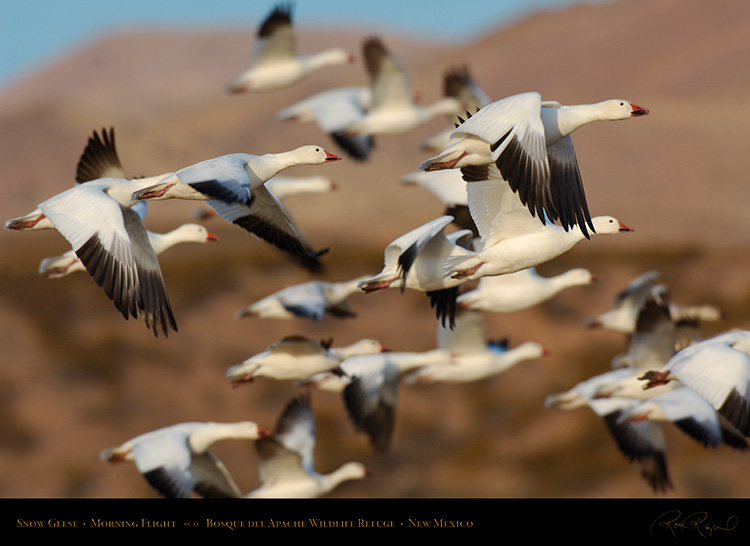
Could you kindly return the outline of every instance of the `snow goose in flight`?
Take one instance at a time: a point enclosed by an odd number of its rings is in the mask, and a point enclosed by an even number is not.
[[[736,449],[744,450],[748,448],[747,442],[743,436],[703,398],[692,390],[686,387],[680,388],[662,393],[650,399],[641,402],[620,415],[619,421],[637,421],[642,420],[667,421],[671,422],[691,438],[707,447],[715,447],[724,444]]]
[[[280,380],[290,380],[301,379],[336,368],[342,361],[355,355],[383,352],[389,350],[378,342],[371,339],[364,339],[347,346],[335,348],[331,347],[331,341],[317,342],[301,336],[290,336],[272,344],[265,350],[228,369],[226,374],[233,386],[237,386],[254,381],[257,377],[265,377]]]
[[[460,65],[447,71],[444,76],[444,97],[453,97],[461,103],[463,110],[470,115],[491,102],[489,98],[484,91],[477,83],[471,75],[467,65]],[[446,115],[448,127],[439,133],[422,141],[420,148],[427,151],[436,152],[443,150],[450,144],[450,136],[462,119],[455,115]]]
[[[357,316],[348,305],[347,298],[355,293],[360,292],[359,284],[370,277],[361,277],[342,282],[312,281],[286,287],[244,308],[237,313],[237,318],[252,316],[263,318],[287,319],[302,318],[322,320],[325,314],[340,318],[347,318]]]
[[[232,94],[254,91],[270,91],[289,86],[315,71],[328,65],[339,65],[354,62],[354,56],[340,48],[329,49],[307,56],[296,54],[295,35],[291,15],[291,5],[282,4],[275,7],[260,26],[254,48],[253,60],[250,68],[239,75],[227,85],[227,91]]]
[[[148,237],[155,254],[159,255],[176,244],[188,242],[202,243],[218,241],[218,237],[208,231],[205,227],[198,224],[189,223],[182,225],[175,229],[163,234],[147,231]],[[51,279],[62,277],[77,271],[86,271],[85,267],[72,249],[60,256],[45,258],[40,264],[39,273]]]
[[[581,230],[566,230],[552,222],[542,223],[535,219],[518,196],[503,179],[497,166],[492,164],[462,168],[463,177],[467,182],[467,194],[470,213],[481,237],[477,252],[462,248],[456,248],[450,257],[446,258],[444,272],[445,277],[468,280],[489,276],[506,274],[540,265],[568,251],[585,238]],[[600,216],[593,219],[597,234],[615,234],[634,230],[611,216]]]
[[[307,498],[320,497],[329,493],[345,481],[365,478],[369,472],[363,464],[355,462],[346,463],[330,474],[321,474],[314,470],[315,422],[310,405],[309,396],[300,396],[291,400],[282,412],[273,434],[256,442],[256,449],[261,461],[259,471],[262,482],[261,486],[245,496],[249,498]]]
[[[391,135],[404,133],[412,130],[429,121],[436,116],[446,114],[459,114],[463,105],[453,97],[446,97],[426,106],[421,106],[414,103],[408,75],[393,56],[389,52],[379,38],[374,36],[366,39],[363,44],[363,51],[372,91],[372,102],[365,115],[344,129],[346,135],[375,135],[386,134]]]
[[[341,87],[322,91],[295,103],[277,112],[277,118],[283,120],[294,120],[300,122],[315,122],[322,131],[326,133],[350,156],[354,159],[362,161],[368,159],[374,144],[374,137],[370,135],[353,135],[345,133],[345,129],[359,120],[365,115],[372,102],[372,90],[368,87]]]
[[[217,441],[228,439],[241,439],[258,440],[269,435],[268,431],[260,427],[253,421],[231,423],[197,422],[183,423],[160,429],[138,436],[117,447],[101,451],[101,459],[113,463],[134,461],[137,468],[152,487],[164,497],[173,498],[189,498],[193,491],[204,497],[215,497],[234,498],[241,497],[241,493],[222,462],[208,450]]]
[[[68,240],[76,254],[95,281],[105,292],[125,318],[143,316],[147,326],[158,336],[160,332],[167,336],[168,328],[177,329],[156,255],[150,242],[140,214],[131,208],[135,203],[131,198],[131,194],[162,179],[165,175],[133,180],[118,178],[101,178],[80,183],[89,176],[79,169],[84,159],[79,163],[78,184],[67,190],[46,200],[33,212],[23,217],[7,221],[6,229],[34,230],[39,229],[55,229]],[[95,133],[84,152],[84,158],[110,139],[113,150],[115,133],[111,132],[103,142]],[[115,165],[113,173],[121,174],[121,167]]]
[[[694,391],[705,399],[745,437],[750,437],[750,356],[750,332],[738,331],[724,334],[705,340],[680,350],[661,368],[643,373],[644,389],[650,389],[675,380]]]
[[[77,165],[75,181],[76,185],[103,178],[126,178],[125,172],[116,151],[114,127],[108,130],[102,128],[101,135],[95,130],[89,139]],[[54,227],[38,208],[31,213],[19,218],[6,221],[5,228],[11,230],[27,230],[54,229]]]
[[[449,359],[423,366],[411,372],[404,377],[404,383],[423,385],[439,382],[464,383],[478,381],[500,374],[521,362],[542,357],[549,353],[541,344],[534,342],[527,342],[512,349],[508,348],[507,339],[500,342],[486,341],[486,324],[480,312],[475,310],[466,309],[457,312],[455,328],[449,329],[438,323],[438,348],[444,350],[450,355]]]
[[[476,289],[464,293],[458,296],[457,303],[459,307],[502,313],[509,313],[528,308],[539,304],[550,299],[566,288],[587,285],[597,278],[587,270],[579,268],[569,270],[561,274],[550,277],[543,277],[532,267],[508,274],[481,278]]]
[[[366,434],[375,452],[384,452],[388,450],[393,436],[399,382],[402,376],[410,371],[420,367],[447,360],[448,354],[440,348],[423,352],[386,352],[378,354],[355,355],[342,361],[337,372],[346,410],[356,430]]]
[[[293,257],[302,266],[312,271],[320,271],[321,265],[318,258],[328,250],[313,252],[305,246],[281,205],[264,184],[283,169],[298,165],[315,165],[340,160],[339,156],[330,153],[320,146],[308,145],[290,151],[259,156],[241,153],[230,154],[211,159],[186,167],[148,187],[133,194],[132,200],[161,200],[173,198],[191,200],[204,200],[226,220],[237,225],[270,243]]]
[[[651,270],[640,275],[634,279],[614,297],[612,309],[601,314],[586,319],[584,325],[588,328],[603,328],[629,334],[634,331],[638,315],[645,301],[653,294],[668,292],[666,286],[662,284],[656,286],[655,282],[659,276],[659,271]],[[723,318],[724,314],[719,308],[711,305],[679,305],[670,301],[670,314],[675,321],[717,321]]]
[[[438,155],[423,162],[419,169],[430,170],[492,164],[497,166],[502,177],[520,197],[522,203],[543,223],[559,220],[565,230],[578,225],[584,236],[588,237],[587,225],[593,231],[597,230],[590,217],[575,152],[570,134],[580,127],[597,120],[622,120],[646,115],[650,111],[624,100],[616,99],[588,105],[564,106],[556,102],[542,101],[540,93],[530,92],[508,97],[485,106],[459,126],[452,135],[452,143]]]
[[[446,215],[429,222],[403,235],[390,243],[386,248],[384,254],[384,268],[380,273],[361,283],[360,288],[367,293],[386,288],[399,286],[402,291],[408,289],[426,292],[436,310],[438,320],[442,322],[448,321],[452,323],[455,312],[455,303],[458,292],[458,287],[463,281],[443,277],[443,268],[445,260],[459,248],[470,244],[472,237],[471,231],[463,230],[446,235],[445,229],[453,220],[452,216]]]
[[[601,385],[608,384],[630,376],[632,370],[621,368],[598,375],[581,382],[566,392],[549,395],[545,400],[545,407],[555,407],[566,410],[570,410],[582,407],[589,407],[604,423],[618,448],[639,470],[642,476],[654,491],[665,491],[673,486],[668,473],[666,455],[666,441],[661,423],[657,421],[643,420],[638,421],[620,420],[620,416],[625,412],[635,407],[640,401],[632,398],[620,397],[594,398],[594,394]]]

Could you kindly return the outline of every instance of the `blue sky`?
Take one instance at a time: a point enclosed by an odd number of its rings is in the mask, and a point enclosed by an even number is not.
[[[237,28],[246,25],[252,31],[256,22],[264,17],[275,4],[276,0],[54,0],[0,0],[0,88],[5,86],[110,31],[142,26],[172,29],[230,27]],[[297,0],[294,4],[294,18],[297,25],[322,25],[347,23],[405,30],[412,29],[421,34],[459,41],[463,36],[480,33],[511,21],[531,10],[553,8],[572,3],[576,0],[399,0]]]

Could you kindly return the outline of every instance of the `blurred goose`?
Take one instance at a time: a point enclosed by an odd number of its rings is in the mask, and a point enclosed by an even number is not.
[[[467,182],[468,207],[480,235],[480,243],[476,252],[463,248],[455,248],[450,257],[446,258],[443,273],[445,277],[467,280],[476,279],[486,276],[501,275],[540,265],[568,251],[585,238],[581,230],[568,231],[551,222],[543,224],[534,219],[519,197],[502,178],[496,164],[462,168],[463,177]],[[634,230],[611,216],[600,216],[593,219],[597,234],[615,234]]]
[[[467,65],[461,65],[450,69],[444,74],[444,97],[453,97],[461,103],[464,111],[471,114],[491,102],[489,98],[484,91],[477,83],[472,76]],[[435,135],[423,140],[420,144],[420,148],[427,151],[438,152],[449,146],[451,134],[462,120],[456,115],[447,115],[447,128]]]
[[[438,348],[444,350],[451,356],[447,359],[420,367],[406,375],[403,379],[406,384],[426,385],[438,382],[464,383],[478,381],[500,374],[521,362],[542,357],[549,353],[541,344],[534,342],[527,342],[512,349],[508,348],[507,339],[500,342],[486,341],[486,324],[480,312],[468,309],[457,312],[454,330],[438,325]]]
[[[371,339],[364,339],[345,347],[331,348],[331,342],[317,342],[301,336],[288,336],[280,341],[272,344],[264,351],[228,369],[227,376],[233,386],[251,382],[260,376],[280,380],[291,380],[303,378],[334,369],[344,360],[354,355],[376,353],[387,351],[386,347]]]
[[[586,319],[584,325],[588,328],[603,328],[629,334],[634,331],[638,315],[645,301],[653,294],[666,293],[668,288],[662,284],[656,286],[655,282],[659,276],[659,271],[650,270],[633,279],[628,285],[618,293],[614,299],[612,309],[606,312]],[[670,301],[670,314],[675,321],[717,321],[723,318],[724,314],[718,307],[710,305],[679,305]]]
[[[377,354],[356,355],[342,361],[337,372],[341,379],[340,384],[344,402],[348,414],[357,430],[367,435],[372,446],[378,452],[384,452],[389,448],[393,435],[398,394],[398,384],[403,374],[420,367],[447,360],[448,356],[444,350],[435,349],[430,351],[420,352],[388,352]]]
[[[570,410],[582,407],[590,407],[603,421],[620,451],[638,468],[642,476],[655,492],[664,491],[672,487],[667,468],[666,453],[666,439],[660,422],[647,420],[634,421],[620,420],[620,416],[637,405],[640,400],[623,397],[594,398],[594,394],[601,385],[609,384],[632,375],[629,369],[623,368],[610,371],[593,377],[578,384],[566,392],[550,395],[545,400],[545,407],[557,407],[561,409]]]
[[[748,446],[747,441],[702,397],[687,387],[682,387],[662,393],[648,400],[643,401],[621,414],[618,421],[638,421],[642,420],[667,421],[671,422],[687,435],[707,447],[715,447],[724,444],[736,449],[745,450]]]
[[[494,164],[499,171],[501,180],[505,181],[534,216],[543,223],[559,220],[565,230],[577,225],[584,236],[588,237],[587,225],[593,231],[597,230],[589,214],[576,156],[570,134],[580,127],[597,120],[621,120],[648,115],[648,110],[624,100],[616,99],[588,105],[564,106],[556,102],[542,101],[540,93],[530,92],[516,95],[494,102],[482,108],[458,127],[451,136],[451,144],[438,155],[423,162],[419,170],[432,170]]]
[[[447,235],[444,230],[453,220],[452,216],[446,215],[429,222],[403,235],[390,243],[386,248],[384,254],[384,268],[380,273],[361,283],[360,288],[367,293],[390,287],[400,287],[401,291],[408,289],[426,292],[430,299],[432,306],[436,308],[438,320],[452,322],[455,312],[455,303],[458,292],[458,287],[463,281],[443,277],[443,267],[446,260],[458,249],[464,250],[462,245],[469,245],[473,234],[468,230],[463,230]]]
[[[476,289],[461,294],[456,300],[459,307],[502,313],[508,313],[532,307],[552,298],[564,289],[576,286],[584,286],[589,284],[597,278],[587,270],[579,268],[570,270],[552,277],[543,277],[537,273],[536,268],[532,267],[508,274],[481,278]]]
[[[278,201],[283,201],[293,196],[302,195],[328,193],[334,191],[338,188],[337,184],[327,176],[303,176],[299,177],[281,176],[277,175],[268,180],[265,185],[271,192]]]
[[[169,199],[204,200],[224,218],[272,244],[293,257],[302,266],[312,271],[320,271],[321,265],[318,259],[326,250],[315,252],[306,247],[280,204],[264,184],[283,169],[298,165],[315,165],[340,160],[339,156],[330,153],[320,146],[308,145],[286,152],[258,156],[241,153],[230,154],[207,160],[184,168],[133,194],[132,200],[162,200]]]
[[[378,37],[373,36],[366,39],[363,44],[363,53],[372,91],[372,101],[365,115],[344,129],[346,135],[361,135],[398,134],[410,131],[439,115],[461,113],[461,103],[453,97],[446,97],[424,107],[414,103],[408,75]]]
[[[363,161],[368,158],[374,145],[374,137],[370,135],[356,135],[346,134],[346,128],[358,121],[365,115],[372,102],[372,90],[368,87],[341,87],[322,91],[295,103],[277,112],[277,118],[283,120],[294,120],[300,122],[315,122],[323,132],[327,133],[348,155],[357,160]]]
[[[188,242],[202,243],[218,241],[218,237],[201,225],[189,223],[181,226],[169,232],[162,234],[147,231],[148,237],[156,256],[177,244]],[[40,264],[39,273],[51,279],[62,277],[77,271],[86,271],[85,267],[74,251],[71,250],[60,256],[45,258]]]
[[[193,491],[205,497],[241,497],[240,492],[224,465],[208,449],[216,441],[228,439],[244,439],[257,440],[268,435],[268,431],[259,427],[256,423],[247,421],[234,423],[193,422],[179,424],[153,431],[136,437],[115,448],[101,451],[101,459],[111,463],[134,461],[138,469],[151,486],[163,496],[170,498],[189,498]]]
[[[312,281],[286,287],[244,308],[237,313],[237,318],[252,316],[263,318],[287,319],[302,318],[322,320],[325,314],[340,318],[349,318],[357,316],[348,305],[347,298],[355,293],[360,292],[359,284],[369,277],[359,277],[349,281],[339,282]]]
[[[737,331],[716,336],[687,347],[678,352],[661,368],[647,371],[642,377],[645,390],[676,381],[691,389],[705,399],[745,437],[750,437],[750,331]]]
[[[309,56],[296,55],[295,35],[291,18],[291,5],[282,4],[275,7],[263,22],[259,28],[251,67],[231,81],[227,86],[227,91],[232,94],[254,91],[269,91],[289,86],[325,66],[346,64],[354,61],[354,57],[348,52],[339,48],[328,49]]]
[[[330,474],[321,474],[314,470],[313,458],[315,443],[315,422],[308,396],[300,396],[290,401],[279,418],[276,429],[272,435],[256,442],[256,449],[261,459],[260,468],[261,486],[245,496],[252,498],[282,497],[287,498],[308,498],[324,496],[346,481],[365,478],[368,474],[367,468],[360,463],[354,462],[346,463]]]

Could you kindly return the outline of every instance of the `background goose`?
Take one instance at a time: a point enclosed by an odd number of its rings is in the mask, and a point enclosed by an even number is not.
[[[484,90],[479,86],[472,76],[467,65],[461,65],[450,69],[444,74],[444,96],[456,98],[462,106],[463,111],[458,113],[467,117],[491,102]],[[420,142],[420,149],[435,152],[441,151],[450,144],[450,136],[463,119],[456,115],[446,115],[447,127],[442,131]]]
[[[177,244],[188,242],[202,243],[219,241],[218,237],[208,231],[205,227],[198,224],[189,223],[178,227],[171,231],[163,234],[155,233],[147,230],[147,235],[156,255],[160,254]],[[40,263],[39,273],[51,279],[62,277],[77,271],[86,271],[85,267],[72,249],[61,256],[46,258]]]
[[[309,396],[302,395],[290,400],[279,418],[275,431],[272,435],[256,442],[256,449],[261,459],[259,471],[262,485],[245,496],[252,498],[284,497],[307,498],[324,496],[345,481],[365,478],[368,473],[367,468],[360,463],[352,462],[343,465],[329,474],[321,474],[314,470],[314,454],[316,425],[310,405]]]
[[[587,285],[597,278],[587,270],[580,268],[569,270],[561,274],[550,277],[543,277],[537,273],[536,268],[532,267],[515,272],[502,275],[483,277],[479,280],[477,288],[459,295],[456,302],[459,307],[482,310],[492,312],[508,313],[528,308],[539,304],[553,297],[563,290],[570,287]]]
[[[587,238],[587,225],[592,231],[596,231],[590,217],[575,152],[570,134],[583,125],[599,120],[618,120],[647,115],[650,111],[624,100],[616,99],[588,105],[564,106],[556,102],[542,101],[540,93],[530,92],[516,95],[491,103],[469,118],[454,131],[451,144],[438,155],[421,163],[420,170],[432,170],[494,163],[513,191],[518,193],[521,201],[538,220],[545,224],[545,213],[553,222],[559,219],[565,230],[577,225]]]
[[[404,383],[424,385],[438,382],[463,383],[482,380],[501,373],[521,362],[542,357],[549,353],[541,344],[534,342],[524,343],[512,349],[508,348],[507,340],[493,342],[486,339],[487,327],[486,322],[479,311],[468,309],[457,311],[455,328],[451,329],[439,324],[437,334],[438,348],[449,354],[449,358],[420,367],[404,376]]]
[[[357,160],[364,161],[368,158],[374,146],[374,135],[355,135],[346,133],[346,128],[358,121],[365,115],[372,102],[372,90],[368,87],[341,87],[322,91],[295,103],[277,112],[277,118],[283,120],[295,120],[299,122],[315,122],[323,132],[327,133],[349,156]]]
[[[716,336],[687,347],[676,353],[661,369],[647,371],[643,376],[645,389],[650,389],[676,380],[697,393],[705,399],[741,433],[746,437],[750,437],[750,350],[750,331],[737,331]]]
[[[270,13],[260,26],[254,48],[253,61],[250,68],[238,76],[227,85],[227,90],[231,95],[251,91],[269,91],[289,86],[315,71],[326,66],[344,64],[354,62],[354,57],[345,50],[338,48],[328,49],[309,56],[296,55],[295,35],[291,18],[291,4],[280,4]]]
[[[290,380],[301,379],[336,368],[342,361],[355,355],[377,353],[388,350],[376,340],[364,339],[345,347],[331,348],[331,341],[317,342],[301,336],[288,336],[283,339],[270,345],[266,350],[247,359],[238,365],[230,367],[227,371],[227,376],[234,386],[254,381],[257,377],[265,377],[280,380]]]
[[[453,97],[446,97],[424,107],[414,103],[408,75],[398,62],[385,47],[380,38],[374,36],[366,39],[363,44],[363,54],[370,79],[372,92],[372,102],[365,115],[344,129],[345,135],[360,135],[398,134],[410,131],[439,115],[461,113],[461,103]]]
[[[189,498],[193,491],[205,497],[241,497],[240,492],[223,463],[210,452],[209,447],[217,441],[228,439],[244,439],[257,440],[268,435],[268,431],[253,422],[247,421],[234,423],[195,422],[183,423],[160,429],[138,436],[117,447],[101,451],[101,459],[111,463],[134,461],[138,469],[151,486],[163,496],[170,498]]]
[[[236,314],[237,318],[252,316],[263,318],[287,319],[302,318],[322,320],[325,314],[340,318],[352,318],[356,316],[348,304],[347,298],[355,293],[360,292],[359,284],[368,278],[364,276],[347,281],[340,282],[312,281],[286,287],[242,309]]]

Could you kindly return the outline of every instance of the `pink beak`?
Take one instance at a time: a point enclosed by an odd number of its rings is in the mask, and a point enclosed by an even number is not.
[[[328,162],[333,161],[337,161],[342,159],[341,157],[326,151],[326,156],[325,161]]]
[[[641,107],[631,103],[632,110],[631,115],[631,117],[637,117],[647,115],[649,114],[649,110],[647,108]]]

